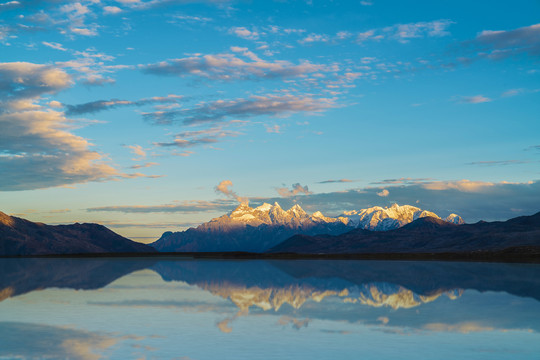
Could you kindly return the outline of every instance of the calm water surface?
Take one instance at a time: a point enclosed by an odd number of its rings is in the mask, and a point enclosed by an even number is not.
[[[66,358],[86,359],[379,359],[429,358],[435,359],[540,359],[540,265],[440,262],[366,261],[252,261],[97,259],[0,259],[0,359]]]

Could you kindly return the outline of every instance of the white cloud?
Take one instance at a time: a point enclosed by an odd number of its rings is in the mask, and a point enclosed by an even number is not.
[[[2,174],[0,189],[6,191],[35,189],[120,178],[145,176],[141,174],[123,174],[107,163],[105,155],[91,149],[93,145],[88,140],[73,134],[74,123],[65,117],[64,113],[52,109],[60,104],[54,100],[49,102],[51,107],[47,108],[37,104],[42,95],[55,93],[71,85],[71,77],[62,70],[51,66],[28,63],[0,63],[0,90],[2,110],[0,114],[0,167]]]
[[[281,133],[281,127],[278,125],[276,124],[272,126],[266,126],[266,132],[271,133]]]
[[[517,88],[519,89],[511,89],[504,92],[501,96],[504,97],[511,97],[519,95],[525,92],[525,89]]]
[[[280,188],[276,188],[276,190],[280,196],[285,197],[291,197],[300,194],[308,195],[313,194],[310,190],[309,192],[308,186],[303,186],[299,183],[295,183],[297,184],[293,184],[291,189],[289,190],[288,188],[284,187]]]
[[[299,64],[294,64],[288,61],[266,61],[261,59],[246,48],[236,47],[230,49],[235,53],[239,53],[247,59],[243,59],[233,54],[199,55],[186,58],[174,59],[154,64],[144,65],[141,66],[143,72],[156,75],[174,75],[183,76],[188,75],[199,76],[211,79],[227,80],[238,79],[281,78],[289,78],[298,77],[307,74],[327,70],[325,66],[316,64],[306,61]]]
[[[257,40],[259,37],[259,33],[255,31],[251,31],[244,27],[231,27],[233,28],[229,29],[229,33],[233,34],[244,39],[251,40]]]
[[[170,111],[161,111],[143,114],[145,118],[157,124],[169,124],[175,121],[179,120],[186,124],[195,124],[220,122],[229,117],[244,118],[266,115],[283,117],[299,112],[318,113],[330,108],[336,107],[335,100],[330,98],[316,98],[307,96],[285,95],[277,95],[255,96],[245,99],[239,99],[227,101],[223,100],[201,104],[195,108]]]
[[[387,189],[383,189],[381,192],[377,192],[377,195],[381,197],[387,197],[389,195],[389,191]]]
[[[49,42],[43,41],[42,44],[48,47],[58,50],[63,51],[68,51],[62,45],[62,44],[54,42]]]
[[[163,147],[169,147],[188,148],[200,145],[207,145],[216,143],[227,137],[235,137],[241,134],[240,132],[236,131],[227,130],[222,126],[217,127],[212,127],[208,129],[191,131],[185,131],[174,135],[174,140],[171,142],[157,142],[152,145]]]
[[[230,198],[234,199],[240,203],[248,205],[246,204],[250,203],[248,198],[238,196],[238,194],[231,189],[233,185],[232,181],[230,180],[223,180],[215,187],[215,191],[219,193],[221,193]]]
[[[461,102],[465,103],[476,104],[481,103],[490,102],[493,100],[489,98],[482,95],[474,95],[476,96],[463,97],[461,98]]]
[[[328,42],[330,39],[328,35],[311,33],[299,41],[299,43],[305,44],[317,42]]]
[[[90,150],[91,144],[85,139],[66,131],[69,121],[64,117],[63,113],[51,110],[31,111],[13,112],[0,115],[0,125],[2,129],[0,136],[1,151],[0,164],[3,174],[0,190],[21,190],[34,189],[93,181],[106,180],[122,176],[118,171],[106,163],[103,155],[95,151]]]
[[[438,181],[428,182],[422,185],[425,189],[432,190],[456,190],[464,192],[480,192],[486,189],[494,186],[495,184],[490,182],[474,181],[463,179],[464,180],[452,181]]]
[[[356,40],[358,43],[362,43],[368,40],[380,40],[384,38],[397,40],[402,43],[408,43],[412,38],[435,37],[441,37],[451,35],[447,30],[450,25],[454,24],[453,21],[446,19],[441,19],[428,22],[421,22],[401,24],[397,24],[380,29],[371,29],[357,34]]]
[[[136,159],[136,160],[140,160],[146,158],[147,155],[145,150],[139,145],[127,145],[126,147],[130,149],[131,149],[132,153],[140,157],[140,159]]]
[[[71,77],[62,70],[48,65],[36,64],[25,62],[12,62],[10,63],[0,63],[0,103],[5,103],[5,101],[22,98],[32,98],[37,97],[43,94],[56,92],[68,87],[71,83]]]
[[[106,6],[102,8],[104,9],[103,10],[104,14],[117,14],[123,11],[122,10],[122,9],[118,7],[114,6]]]
[[[389,33],[390,37],[397,39],[401,42],[408,42],[411,38],[430,37],[439,37],[446,36],[450,34],[446,29],[455,22],[443,19],[429,22],[422,22],[403,24],[397,24],[383,29],[383,31]]]

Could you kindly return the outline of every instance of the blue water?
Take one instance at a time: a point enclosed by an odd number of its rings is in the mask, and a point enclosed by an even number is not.
[[[249,261],[106,259],[0,259],[0,358],[113,359],[405,359],[409,358],[454,359],[540,359],[540,265],[479,263],[376,261]]]

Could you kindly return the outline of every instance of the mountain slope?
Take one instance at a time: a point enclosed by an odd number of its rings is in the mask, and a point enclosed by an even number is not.
[[[162,252],[228,252],[232,251],[263,252],[296,234],[311,235],[327,234],[332,235],[342,234],[355,228],[383,231],[398,228],[418,218],[429,216],[439,218],[436,214],[408,205],[400,206],[396,204],[389,208],[375,207],[358,211],[351,211],[335,218],[325,216],[319,211],[309,215],[297,204],[285,212],[277,202],[273,205],[265,203],[258,207],[252,208],[245,204],[240,205],[230,213],[214,219],[197,227],[180,232],[165,232],[160,239],[150,245]],[[452,213],[446,220],[460,224],[464,221],[458,216]]]
[[[266,203],[254,209],[243,203],[229,214],[214,219],[195,228],[191,228],[182,232],[165,232],[160,239],[150,245],[160,251],[171,252],[219,252],[236,251],[263,252],[293,235],[300,233],[312,235],[321,234],[331,234],[335,235],[343,233],[352,229],[347,225],[348,220],[344,218],[329,218],[317,212],[310,216],[297,204],[285,212],[277,202],[273,205]]]
[[[528,247],[530,251],[536,251],[540,253],[540,213],[530,216],[525,216],[512,219],[505,222],[481,222],[474,224],[457,225],[432,217],[420,218],[398,229],[385,232],[378,232],[356,229],[338,236],[309,236],[297,235],[272,248],[268,252],[288,252],[304,254],[312,253],[316,254],[325,253],[329,254],[352,253],[432,253],[455,252],[494,251],[524,251],[515,248]]]
[[[143,244],[132,241],[117,234],[105,227],[97,224],[80,224],[51,226],[40,223],[36,223],[20,218],[9,216],[0,211],[0,256],[30,255],[61,254],[104,253],[135,252],[155,252],[153,248]]]

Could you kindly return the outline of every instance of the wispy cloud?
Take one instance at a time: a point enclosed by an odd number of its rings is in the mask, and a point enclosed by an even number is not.
[[[448,27],[454,23],[453,21],[446,19],[437,20],[428,22],[422,22],[402,24],[397,24],[383,29],[384,32],[388,34],[392,38],[396,39],[401,42],[407,42],[414,38],[429,37],[439,37],[451,35],[447,30]]]
[[[306,44],[318,42],[328,42],[331,38],[327,35],[321,34],[311,33],[304,38],[300,40],[299,39],[299,43]]]
[[[111,212],[136,213],[196,213],[229,211],[234,208],[237,204],[236,200],[227,199],[222,200],[206,201],[185,201],[171,204],[155,205],[114,206],[109,206],[89,208],[86,211],[93,212]]]
[[[179,95],[174,95],[172,94],[164,97],[158,97],[146,98],[134,101],[116,99],[104,100],[99,100],[81,104],[73,105],[65,105],[66,109],[66,115],[78,115],[90,113],[96,113],[96,112],[128,106],[142,106],[154,104],[173,103],[178,103],[184,98]]]
[[[348,183],[353,182],[353,180],[345,179],[340,179],[336,180],[325,180],[317,183],[319,183],[319,184],[336,183]]]
[[[229,33],[248,40],[258,40],[259,38],[259,34],[257,31],[251,30],[246,29],[248,28],[242,27],[233,27],[229,29]]]
[[[220,122],[230,117],[241,118],[247,118],[264,115],[277,116],[288,116],[294,113],[304,112],[311,113],[319,113],[330,108],[337,107],[334,99],[328,98],[317,98],[308,96],[286,95],[274,95],[258,96],[254,95],[249,98],[225,101],[221,100],[202,104],[194,108],[170,111],[161,111],[142,114],[146,119],[156,124],[168,124],[179,121],[185,124],[190,124],[213,123]]]
[[[281,133],[281,126],[276,124],[271,126],[269,125],[268,125],[264,128],[266,128],[266,132],[270,133],[274,133],[278,134]]]
[[[129,167],[132,169],[136,169],[145,168],[158,165],[160,164],[153,162],[149,162],[142,164],[137,164]]]
[[[249,203],[249,199],[248,198],[239,196],[236,192],[232,190],[232,188],[233,184],[231,180],[223,180],[215,187],[215,191],[237,201],[238,202],[243,204],[247,204]]]
[[[533,56],[540,56],[540,24],[533,25],[505,31],[501,30],[494,31],[490,30],[481,31],[472,43],[478,45],[488,48],[491,52],[481,55],[492,59],[499,59],[518,54],[523,53]]]
[[[460,102],[464,103],[473,104],[483,103],[490,102],[493,100],[489,98],[482,95],[476,95],[474,96],[465,96],[461,97]]]
[[[509,165],[526,164],[532,162],[528,160],[501,160],[499,161],[480,161],[467,163],[467,165],[491,166],[505,166]]]
[[[224,129],[224,127],[213,127],[208,129],[181,132],[174,135],[174,140],[171,142],[155,142],[154,145],[161,147],[171,147],[188,148],[199,145],[211,144],[216,143],[227,137],[235,137],[241,134],[241,132]]]
[[[94,48],[88,48],[83,51],[73,51],[74,59],[55,63],[56,66],[62,68],[70,70],[78,75],[76,80],[82,80],[85,85],[100,86],[108,84],[112,84],[116,81],[109,75],[123,69],[131,68],[131,66],[123,65],[106,65],[115,59],[115,57],[98,51]]]
[[[200,16],[184,15],[174,15],[173,18],[184,22],[200,22],[204,23],[212,21],[212,18]]]
[[[63,51],[67,51],[67,49],[63,47],[63,45],[59,43],[54,42],[50,42],[42,41],[42,44],[48,47],[58,50]]]
[[[67,26],[65,32],[78,35],[87,36],[94,36],[98,35],[97,29],[100,27],[95,23],[87,24],[85,23],[86,17],[92,14],[92,10],[86,5],[83,5],[79,2],[73,2],[67,4],[60,7],[60,12],[68,19]]]
[[[246,48],[233,47],[234,53],[211,55],[200,55],[170,60],[148,65],[141,65],[140,67],[144,73],[165,76],[184,76],[188,75],[221,80],[243,79],[280,78],[291,78],[300,76],[307,74],[325,70],[326,66],[314,64],[308,61],[297,64],[282,60],[270,61],[263,60]],[[238,52],[243,58],[237,57]]]
[[[368,40],[373,40],[378,41],[384,39],[389,39],[396,40],[402,43],[408,43],[411,39],[429,37],[441,37],[451,35],[447,29],[455,22],[447,19],[440,19],[432,21],[401,24],[397,24],[383,28],[367,30],[356,34],[356,40],[358,43],[362,43]]]
[[[139,159],[132,159],[134,160],[138,160],[145,159],[147,155],[146,151],[144,150],[142,146],[138,145],[126,145],[125,147],[129,148],[133,154],[134,154],[140,157]]]
[[[415,184],[420,184],[432,181],[434,180],[430,178],[419,178],[401,177],[403,178],[391,179],[385,179],[380,181],[372,182],[371,183],[371,184],[384,185],[389,185],[408,184],[406,185]]]

